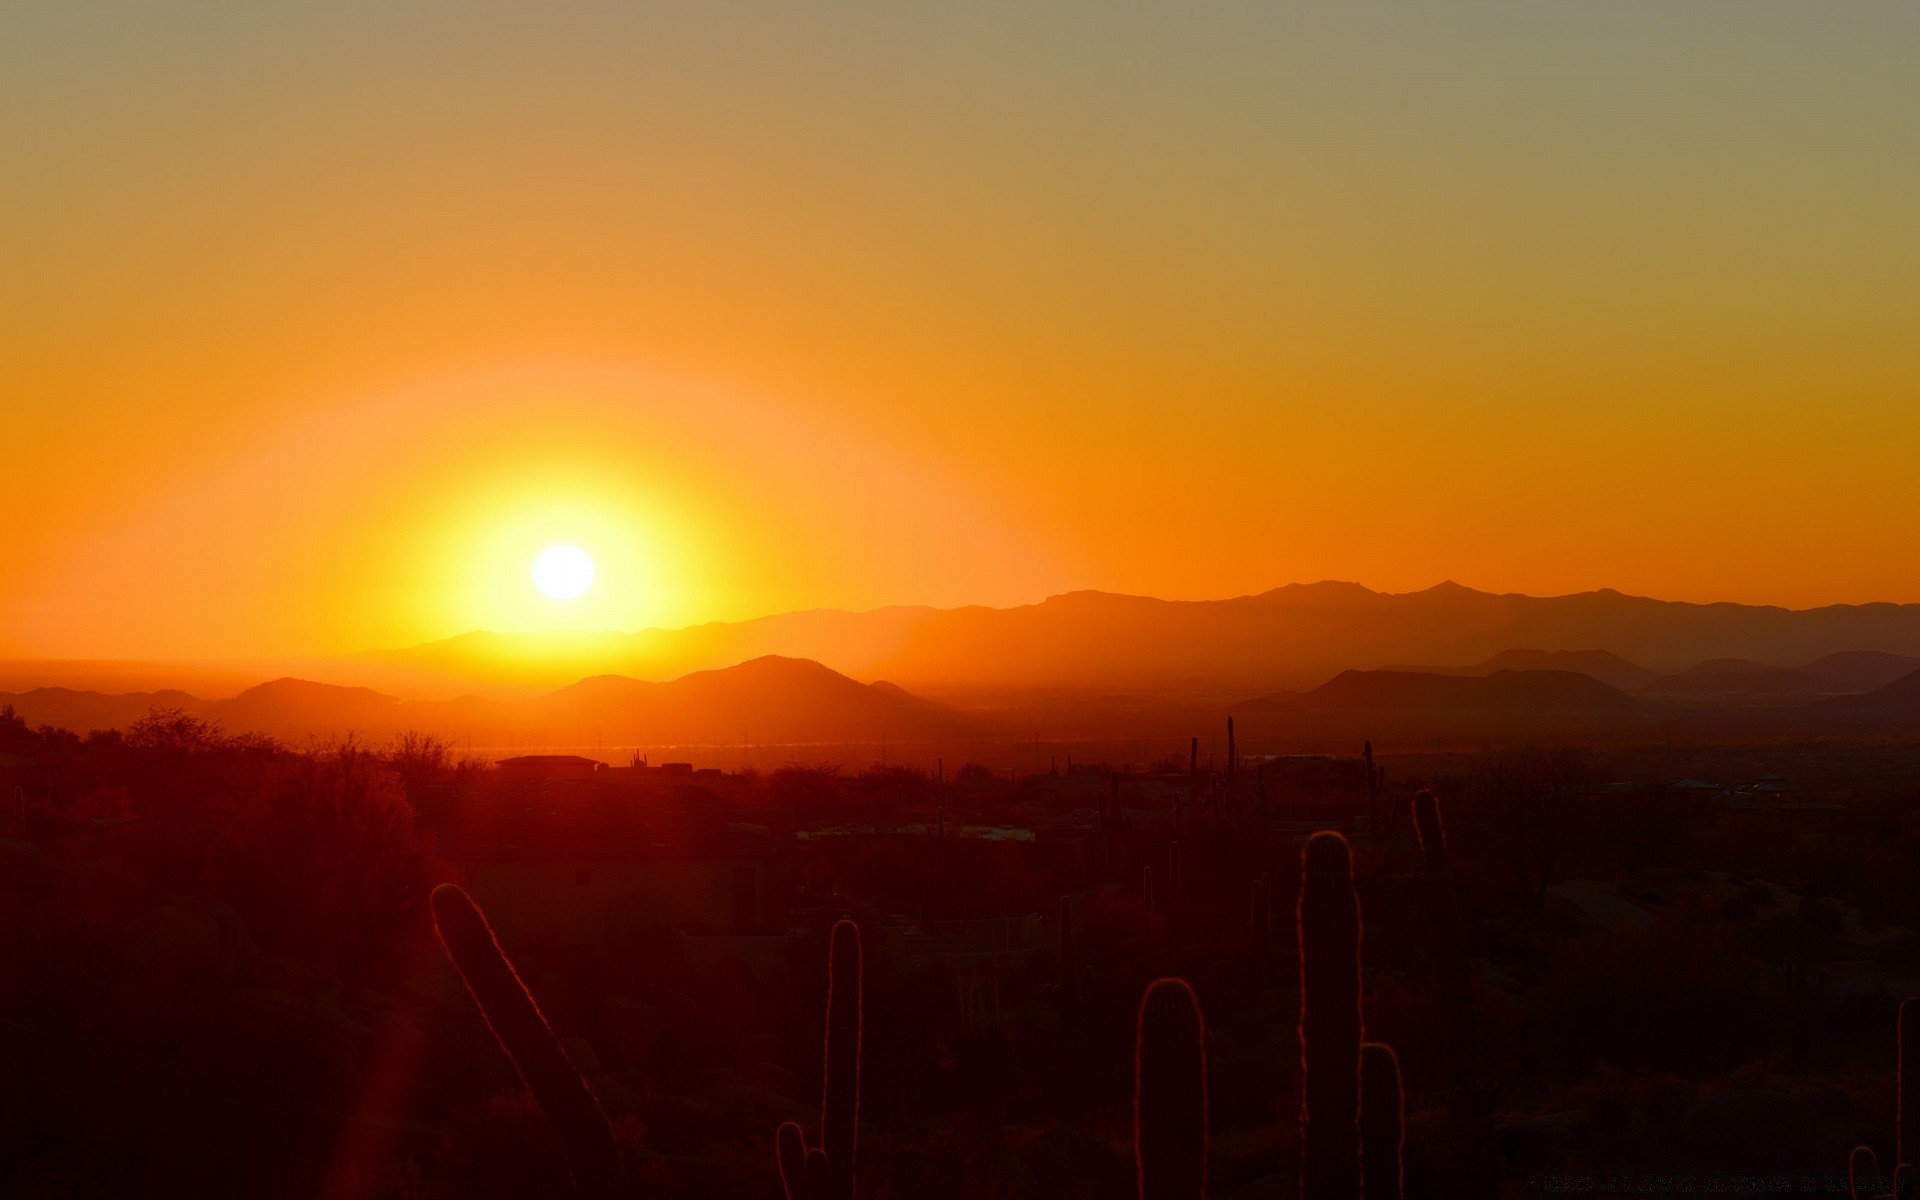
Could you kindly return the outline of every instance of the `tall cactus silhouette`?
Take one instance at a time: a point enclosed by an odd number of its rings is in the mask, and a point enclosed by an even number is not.
[[[1446,1082],[1448,1126],[1471,1177],[1462,1183],[1470,1191],[1490,1191],[1496,1187],[1498,1153],[1492,1106],[1493,1094],[1485,1065],[1474,1056],[1475,1048],[1481,1045],[1472,998],[1472,974],[1466,951],[1465,926],[1450,865],[1450,855],[1440,803],[1431,792],[1423,789],[1412,800],[1413,819],[1424,861],[1419,887],[1439,1004],[1440,1024],[1437,1052],[1437,1072]]]
[[[1874,1150],[1864,1145],[1854,1148],[1848,1165],[1852,1200],[1870,1200],[1886,1193],[1898,1200],[1913,1200],[1917,1187],[1915,1156],[1920,1155],[1920,997],[1909,996],[1902,999],[1897,1017],[1896,1116],[1895,1168],[1892,1180],[1883,1180]],[[1891,1187],[1890,1193],[1881,1192],[1883,1182]]]
[[[1139,1200],[1203,1200],[1206,1192],[1208,1119],[1203,1017],[1195,994],[1183,979],[1165,978],[1156,981],[1143,992],[1136,1026],[1135,1151]]]
[[[1470,1015],[1470,975],[1466,959],[1464,932],[1449,862],[1449,853],[1438,801],[1430,791],[1422,790],[1413,799],[1413,817],[1425,863],[1421,886],[1444,1016],[1450,1041],[1466,1039],[1465,1025]]]
[[[1062,896],[1059,905],[1059,984],[1065,992],[1073,987],[1077,977],[1072,923],[1073,919],[1071,903],[1067,897]]]
[[[1234,717],[1228,715],[1227,725],[1226,800],[1230,804],[1234,801],[1237,763],[1237,754]]]
[[[858,1121],[863,991],[863,951],[858,925],[842,918],[831,929],[820,1145],[808,1148],[799,1125],[787,1121],[776,1132],[776,1156],[787,1200],[850,1200],[854,1194]]]
[[[1070,899],[1062,895],[1059,906],[1058,981],[1048,989],[1055,1005],[1064,1011],[1077,1008],[1089,992],[1087,978],[1078,961],[1073,929],[1073,915]]]
[[[1369,739],[1364,741],[1362,757],[1366,785],[1369,796],[1369,833],[1373,833],[1377,825],[1377,790],[1374,783],[1376,778],[1372,744]]]
[[[1363,746],[1363,759],[1368,795],[1368,837],[1377,844],[1385,840],[1390,821],[1383,821],[1380,800],[1385,782],[1385,766],[1376,766],[1372,743],[1368,739]]]
[[[438,936],[493,1033],[536,1102],[557,1131],[577,1193],[595,1200],[622,1195],[625,1189],[621,1159],[608,1121],[596,1097],[567,1055],[474,901],[459,887],[444,883],[431,894],[431,907]]]
[[[1378,1043],[1366,1043],[1361,1046],[1360,1140],[1362,1184],[1366,1200],[1402,1200],[1404,1188],[1403,1157],[1403,1095],[1398,1057],[1390,1046]]]
[[[1468,1026],[1471,1020],[1471,979],[1466,957],[1464,932],[1449,862],[1448,848],[1438,800],[1424,788],[1413,799],[1413,819],[1425,862],[1420,885],[1442,1014],[1443,1065],[1458,1087],[1466,1084],[1466,1073],[1455,1070],[1453,1060],[1471,1040]]]
[[[1304,848],[1298,911],[1301,1008],[1299,1027],[1303,1070],[1301,1195],[1312,1200],[1358,1200],[1361,1194],[1359,1121],[1361,1040],[1360,915],[1353,879],[1351,849],[1346,839],[1334,831],[1314,833]]]
[[[843,918],[831,930],[820,1146],[808,1148],[799,1125],[785,1122],[776,1133],[776,1150],[784,1187],[790,1200],[837,1200],[853,1196],[858,1114],[859,1061],[862,1030],[862,951],[858,926]]]
[[[1920,998],[1910,996],[1903,999],[1898,1010],[1897,1039],[1897,1058],[1896,1166],[1907,1164],[1920,1166]]]
[[[1447,846],[1437,801],[1431,792],[1423,789],[1414,796],[1413,807],[1414,821],[1426,869],[1431,872],[1441,872],[1449,869]]]

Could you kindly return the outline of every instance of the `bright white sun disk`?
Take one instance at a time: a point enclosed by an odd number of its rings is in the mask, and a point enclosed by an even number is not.
[[[532,576],[537,589],[551,598],[565,600],[576,598],[589,589],[595,578],[595,566],[590,556],[577,546],[562,544],[548,547],[537,556],[532,565]]]

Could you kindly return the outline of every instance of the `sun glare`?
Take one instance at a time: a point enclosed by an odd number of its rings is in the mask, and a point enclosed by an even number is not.
[[[577,546],[563,544],[548,547],[537,556],[532,565],[532,577],[537,588],[547,596],[561,600],[571,600],[585,593],[595,581],[595,566],[590,556]]]

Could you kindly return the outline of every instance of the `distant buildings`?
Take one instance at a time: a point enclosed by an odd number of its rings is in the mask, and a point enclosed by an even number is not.
[[[504,934],[549,928],[577,936],[603,936],[654,924],[712,936],[785,932],[797,873],[791,838],[741,820],[703,794],[682,787],[632,786],[612,779],[628,772],[572,756],[534,756],[509,770],[503,762],[500,781],[467,786],[437,802],[423,820],[436,833],[443,855],[465,873],[469,888]]]
[[[495,765],[503,778],[519,782],[545,781],[593,778],[596,773],[606,768],[606,763],[576,755],[527,755],[500,760]]]

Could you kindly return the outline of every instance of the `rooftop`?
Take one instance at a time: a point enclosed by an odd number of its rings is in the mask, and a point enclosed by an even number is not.
[[[694,861],[767,857],[780,853],[783,840],[760,827],[732,821],[727,811],[696,796],[673,793],[648,794],[592,780],[554,780],[534,791],[503,794],[473,793],[442,809],[436,824],[443,854],[452,862]]]

